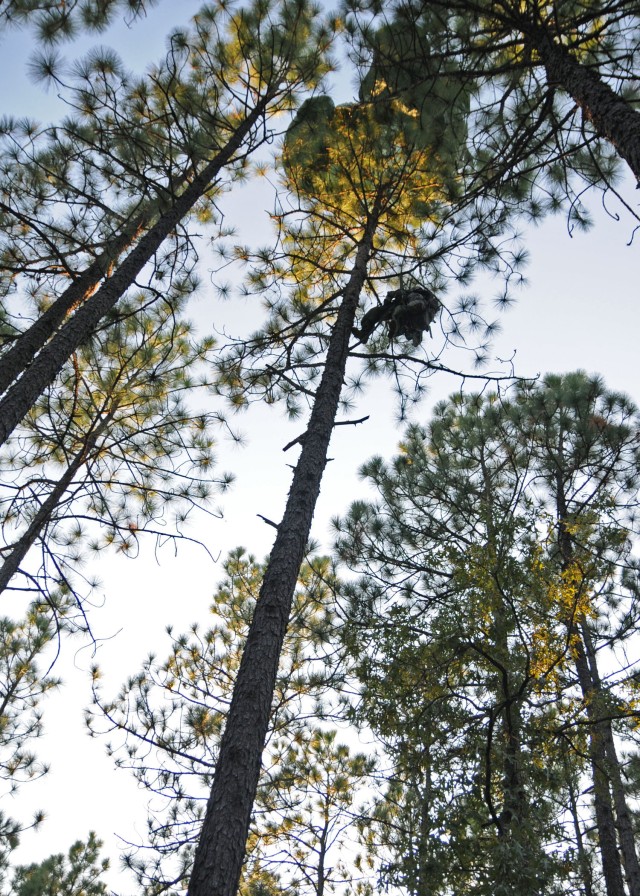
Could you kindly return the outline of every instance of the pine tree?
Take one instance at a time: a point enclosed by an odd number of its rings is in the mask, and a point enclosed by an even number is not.
[[[90,896],[107,896],[107,885],[99,879],[108,869],[109,863],[108,859],[99,860],[99,853],[103,843],[95,837],[95,833],[90,832],[86,842],[78,840],[69,848],[68,855],[59,854],[50,856],[42,862],[16,868],[14,875],[12,892],[13,896]]]
[[[375,2],[351,4],[350,28],[358,38],[359,52],[371,58],[389,90],[400,95],[428,96],[434,78],[444,69],[460,91],[473,89],[476,113],[471,126],[474,161],[486,181],[510,180],[523,205],[536,215],[544,208],[557,209],[567,195],[574,224],[585,222],[584,211],[573,208],[584,186],[573,183],[576,174],[589,184],[615,190],[616,156],[626,161],[637,180],[640,175],[640,113],[636,108],[636,90],[638,11],[631,1],[576,4],[569,0],[546,7],[535,2],[469,3],[465,0],[438,3],[400,3],[390,9]]]
[[[279,654],[327,457],[327,447],[336,420],[357,313],[368,285],[375,295],[375,284],[406,273],[405,286],[421,288],[420,273],[436,280],[439,260],[451,249],[462,280],[476,261],[499,266],[502,259],[493,241],[506,225],[505,216],[476,197],[463,196],[451,168],[454,152],[441,153],[416,127],[414,111],[392,100],[383,108],[374,101],[335,107],[330,99],[316,97],[301,109],[287,133],[282,160],[289,185],[297,190],[302,205],[297,220],[283,212],[283,256],[259,252],[263,265],[249,278],[250,288],[278,288],[293,280],[291,297],[271,298],[273,313],[264,330],[238,344],[219,365],[219,389],[240,407],[254,395],[286,400],[295,414],[297,400],[310,398],[311,412],[304,432],[296,441],[302,446],[285,509],[272,550],[236,681],[190,885],[191,896],[234,894],[238,884],[250,816],[256,790]],[[388,350],[382,353],[381,364],[394,364],[391,325],[378,335]],[[412,340],[416,348],[429,326],[426,321]],[[421,352],[416,362],[423,370],[432,368]],[[364,359],[376,357],[364,350]],[[461,142],[466,129],[461,121]]]
[[[432,832],[431,858],[442,886],[462,887],[455,863],[472,870],[475,886],[496,886],[490,875],[483,878],[489,858],[505,863],[499,878],[529,892],[554,892],[571,881],[586,893],[595,892],[578,781],[591,774],[595,823],[607,894],[624,892],[618,847],[622,853],[629,892],[634,892],[634,851],[629,832],[629,808],[620,785],[625,775],[616,744],[634,713],[627,668],[604,683],[597,669],[608,646],[618,650],[636,628],[637,565],[630,554],[638,465],[635,409],[625,397],[606,392],[600,381],[580,373],[521,388],[512,401],[489,396],[456,397],[438,407],[429,430],[410,429],[401,454],[390,468],[377,458],[363,468],[381,495],[377,504],[356,504],[340,527],[339,551],[345,562],[367,576],[346,590],[352,597],[351,648],[358,660],[364,685],[364,718],[385,740],[397,764],[397,783],[388,797],[401,805],[409,771],[430,768],[427,830]],[[396,837],[386,844],[397,851],[396,873],[417,881],[418,857]],[[488,826],[498,834],[491,848],[483,843]],[[571,538],[572,558],[562,553],[562,539]],[[382,807],[378,821],[384,834],[387,809]],[[392,814],[390,831],[403,830]],[[564,495],[564,510],[558,510],[558,494]],[[573,852],[575,865],[564,862]]]
[[[143,892],[153,894],[178,885],[188,877],[234,682],[265,567],[240,548],[231,553],[224,564],[226,576],[215,593],[209,627],[194,625],[188,633],[176,634],[170,628],[171,652],[164,662],[150,656],[139,673],[128,679],[115,699],[107,702],[101,694],[99,674],[96,669],[94,705],[88,720],[94,734],[109,730],[110,748],[119,767],[130,769],[149,795],[148,841],[125,857]],[[341,853],[337,844],[356,837],[353,820],[358,800],[358,783],[369,775],[371,762],[335,742],[336,731],[312,729],[319,706],[325,714],[336,702],[343,678],[335,667],[334,626],[332,606],[333,574],[326,558],[311,556],[300,571],[290,627],[284,645],[269,722],[268,742],[251,823],[241,893],[248,894],[262,882],[277,881],[279,889],[304,894],[358,874]]]
[[[73,591],[79,600],[83,595],[77,579],[82,556],[109,547],[134,557],[143,538],[156,538],[159,544],[187,537],[183,526],[193,507],[208,509],[213,492],[230,484],[231,476],[215,477],[213,427],[222,423],[220,415],[193,410],[193,395],[200,373],[213,347],[209,338],[195,343],[190,324],[180,318],[181,297],[177,289],[146,311],[144,295],[122,306],[123,317],[96,335],[78,351],[51,388],[38,401],[2,455],[5,477],[0,493],[0,519],[4,543],[1,549],[0,590],[38,587],[45,596],[54,588]]]
[[[56,0],[6,0],[0,11],[0,28],[15,25],[32,25],[39,39],[46,43],[52,43],[71,38],[77,33],[79,28],[101,31],[109,24],[123,6],[126,18],[131,19],[145,14],[146,10],[156,4],[157,0],[65,0],[64,4]]]
[[[60,680],[41,670],[46,661],[46,652],[51,643],[62,630],[75,631],[79,622],[71,600],[53,592],[44,600],[31,602],[21,618],[4,616],[0,617],[0,780],[4,796],[15,793],[26,782],[37,780],[49,770],[48,764],[40,760],[33,750],[33,744],[43,733],[41,704],[46,694],[59,686]],[[37,827],[45,815],[38,811],[31,822],[11,819],[3,811],[0,815],[0,888],[5,882],[11,852],[17,847],[22,831]]]
[[[210,218],[215,196],[225,185],[225,169],[233,177],[250,152],[269,138],[265,122],[294,102],[297,92],[313,85],[326,70],[324,58],[329,38],[314,12],[303,1],[271,5],[259,4],[228,14],[212,6],[204,7],[191,33],[175,31],[166,63],[131,89],[112,53],[93,54],[80,69],[79,84],[70,91],[69,102],[81,112],[75,117],[40,134],[34,124],[5,123],[9,160],[3,179],[8,195],[0,209],[10,242],[15,230],[27,232],[26,240],[6,248],[8,278],[53,278],[56,292],[45,299],[45,309],[51,305],[57,309],[23,354],[21,341],[15,343],[8,379],[18,377],[0,402],[0,440],[2,444],[76,349],[87,340],[147,266],[151,264],[149,290],[156,295],[154,280],[189,263],[189,243],[180,238],[180,228],[195,210]],[[61,81],[62,75],[49,58],[41,60],[42,75]],[[113,193],[122,200],[120,219],[111,212]],[[25,212],[20,186],[25,177],[30,184]],[[173,234],[177,243],[156,257]],[[70,209],[66,218],[60,214],[60,202]],[[60,170],[51,166],[61,157],[66,160]],[[83,146],[79,153],[70,152],[69,144]],[[77,232],[92,236],[78,244]],[[77,281],[64,289],[65,277]],[[76,268],[73,255],[85,260]],[[133,242],[125,258],[116,259]],[[26,156],[26,175],[21,174]]]

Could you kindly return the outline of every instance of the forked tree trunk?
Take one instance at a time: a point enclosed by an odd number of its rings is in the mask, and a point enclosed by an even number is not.
[[[194,179],[175,202],[141,238],[135,247],[93,295],[82,304],[42,350],[22,375],[7,392],[0,404],[0,445],[4,444],[15,428],[45,389],[51,384],[66,361],[81,344],[86,341],[99,323],[133,284],[143,267],[150,261],[165,239],[206,192],[222,168],[230,162],[255,124],[259,122],[275,93],[275,89],[266,93],[238,127],[225,145]]]
[[[275,686],[278,663],[289,619],[292,601],[310,530],[344,378],[350,337],[361,292],[365,281],[376,221],[370,220],[360,243],[331,336],[322,377],[316,396],[283,516],[269,559],[235,683],[201,835],[196,853],[188,892],[190,896],[235,896],[240,878],[251,813],[256,793]]]
[[[597,134],[609,141],[630,167],[640,186],[640,112],[634,109],[627,100],[617,94],[597,73],[574,58],[566,47],[554,41],[546,28],[538,28],[527,34],[544,65],[549,85],[556,85],[569,94],[580,108],[584,119],[590,122]]]

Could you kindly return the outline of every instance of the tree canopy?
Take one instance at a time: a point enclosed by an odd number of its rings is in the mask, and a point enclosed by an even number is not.
[[[5,601],[0,627],[0,773],[8,794],[49,770],[41,716],[49,693],[62,685],[52,666],[63,641],[92,645],[98,556],[137,557],[149,537],[157,548],[189,539],[209,546],[221,511],[211,501],[235,480],[216,461],[221,432],[240,442],[231,415],[259,402],[281,408],[300,428],[282,448],[298,451],[284,508],[257,514],[275,537],[264,564],[240,547],[227,556],[208,623],[202,617],[183,635],[168,617],[169,655],[134,667],[116,697],[96,665],[88,727],[149,798],[147,831],[129,844],[124,863],[147,896],[189,890],[190,896],[324,896],[493,894],[640,896],[637,845],[637,578],[638,415],[632,401],[583,371],[522,380],[512,359],[491,359],[499,323],[487,309],[489,288],[501,312],[524,277],[528,225],[555,211],[566,215],[569,232],[589,223],[587,192],[597,189],[638,217],[624,185],[624,163],[640,177],[640,130],[636,94],[638,10],[626,0],[597,3],[346,2],[336,10],[304,0],[207,1],[189,25],[171,30],[163,59],[143,71],[104,46],[68,63],[76,37],[161,14],[153,0],[0,3],[0,26],[27,29],[37,43],[29,73],[60,96],[68,113],[48,123],[17,115],[0,121],[0,591]],[[359,501],[335,521],[344,581],[309,538],[335,430],[364,423],[358,403],[366,388],[382,403],[390,386],[405,432],[397,459],[373,458],[362,470],[377,499]],[[0,888],[75,896],[106,893],[99,841],[93,832],[40,863],[10,867],[10,855],[31,822],[0,813]],[[456,376],[461,391],[436,407],[428,425],[419,404],[432,380]],[[255,246],[259,178],[272,188],[271,237]],[[176,602],[194,588],[195,568],[185,568]],[[244,199],[237,236],[228,209]],[[235,300],[229,328],[221,299]],[[265,458],[260,473],[269,478],[275,461]]]

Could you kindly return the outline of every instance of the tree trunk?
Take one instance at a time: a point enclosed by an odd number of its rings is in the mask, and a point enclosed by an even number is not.
[[[624,886],[616,835],[616,829],[607,764],[602,722],[598,717],[598,712],[593,703],[593,688],[588,673],[588,665],[581,641],[575,641],[576,658],[575,662],[581,690],[591,725],[589,731],[589,754],[592,771],[596,823],[607,896],[626,896]]]
[[[566,749],[563,749],[563,762],[567,778],[567,788],[569,799],[569,805],[574,832],[578,864],[580,871],[584,896],[594,896],[591,863],[585,847],[584,837],[581,825],[581,816],[579,810],[573,775]]]
[[[607,896],[626,896],[618,847],[616,828],[606,756],[604,724],[601,719],[595,690],[583,639],[575,619],[567,619],[567,631],[569,640],[575,652],[575,665],[589,723],[589,755],[592,771],[594,802],[597,832]],[[562,481],[562,472],[558,471],[556,489],[556,507],[559,530],[558,543],[563,570],[570,568],[573,557],[571,538],[566,526],[567,516],[567,507]]]
[[[35,356],[53,335],[68,313],[92,295],[100,282],[107,274],[111,266],[117,259],[119,255],[133,243],[146,223],[146,218],[138,216],[126,229],[123,233],[115,237],[104,252],[83,271],[77,277],[52,304],[27,330],[23,332],[6,352],[0,358],[0,393],[5,392],[16,378],[25,371]]]
[[[64,494],[69,487],[80,468],[87,463],[89,453],[95,446],[98,439],[112,421],[112,415],[110,414],[99,421],[94,430],[87,435],[84,446],[76,455],[41,506],[31,521],[28,527],[11,548],[10,552],[0,568],[0,594],[6,589],[10,580],[18,570],[21,562],[35,542],[42,529],[51,518],[53,512]]]
[[[283,516],[270,556],[244,650],[222,739],[211,793],[195,858],[188,896],[235,896],[240,878],[251,813],[257,787],[274,690],[279,658],[289,618],[291,605],[310,530],[345,372],[349,342],[361,291],[365,281],[376,221],[371,219],[358,247],[354,264],[330,339],[323,375],[316,396]]]
[[[608,713],[601,723],[605,757],[612,792],[621,852],[630,896],[640,896],[640,866],[637,856],[632,818],[625,795],[620,763],[617,753],[611,720]],[[594,694],[602,694],[602,683],[597,664],[597,658],[591,634],[584,619],[580,627],[591,674],[592,685]]]
[[[51,384],[66,361],[91,334],[96,326],[133,284],[140,271],[149,262],[164,240],[205,193],[221,169],[231,161],[247,135],[262,116],[275,91],[266,93],[238,127],[226,144],[195,178],[175,202],[146,233],[113,273],[91,297],[84,302],[42,350],[31,365],[8,391],[0,403],[0,445],[4,444],[15,428],[44,390]]]
[[[614,147],[619,155],[628,163],[640,187],[640,113],[614,91],[595,71],[577,61],[565,47],[555,42],[545,28],[531,30],[528,34],[545,67],[549,84],[558,86],[573,98],[582,111],[583,118],[591,124],[598,135],[608,140]]]

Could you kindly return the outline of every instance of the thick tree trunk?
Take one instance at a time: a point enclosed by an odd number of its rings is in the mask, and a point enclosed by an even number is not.
[[[261,118],[272,97],[268,92],[249,113],[226,144],[195,178],[175,202],[146,233],[113,273],[91,297],[85,301],[40,352],[34,361],[0,401],[0,445],[4,444],[17,425],[40,395],[53,381],[65,362],[80,345],[89,338],[96,326],[133,284],[140,271],[150,261],[165,239],[205,193],[221,169],[230,162],[248,134]]]
[[[595,71],[576,60],[567,48],[555,42],[545,28],[532,30],[529,36],[544,65],[549,85],[556,85],[569,94],[581,109],[584,119],[590,123],[598,134],[609,141],[630,167],[640,186],[640,113],[603,81]]]
[[[0,594],[5,590],[14,574],[18,571],[20,564],[40,534],[43,528],[49,521],[60,500],[71,484],[75,476],[88,459],[89,454],[96,444],[97,440],[111,422],[111,416],[102,419],[94,430],[88,435],[84,446],[76,455],[41,506],[22,535],[12,547],[0,569]]]
[[[6,352],[0,358],[0,393],[5,392],[16,378],[25,371],[35,356],[54,334],[69,312],[91,296],[114,262],[135,240],[147,222],[145,218],[139,216],[133,223],[129,224],[123,233],[115,237],[107,249],[84,270],[77,277],[54,302],[28,329],[24,331]]]
[[[623,784],[619,758],[618,759],[611,723],[607,722],[605,749],[614,800],[614,806],[615,810],[621,850],[626,878],[630,896],[637,896],[640,892],[640,868],[636,849],[635,834],[631,815],[627,802]]]
[[[291,605],[310,530],[345,372],[350,337],[371,251],[375,221],[370,221],[358,248],[354,265],[331,336],[323,374],[316,396],[283,516],[270,556],[234,688],[200,840],[196,852],[188,896],[235,896],[240,878],[251,813],[257,787],[279,660],[289,618]]]
[[[521,718],[521,707],[517,697],[505,694],[503,698],[504,706],[502,713],[503,736],[505,742],[502,773],[503,781],[503,807],[499,817],[501,822],[500,835],[509,838],[514,838],[514,828],[518,831],[530,814],[522,775]]]

